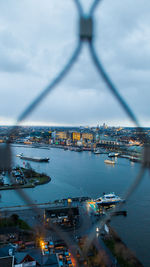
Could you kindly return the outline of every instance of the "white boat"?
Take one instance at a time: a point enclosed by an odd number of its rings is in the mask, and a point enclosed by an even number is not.
[[[114,205],[121,202],[123,202],[125,201],[118,196],[113,193],[106,194],[104,193],[105,194],[101,197],[95,200],[96,204],[99,204],[103,206],[112,205]]]
[[[104,163],[109,164],[110,164],[114,165],[115,163],[115,161],[111,160],[104,160]]]
[[[101,154],[102,153],[99,149],[95,149],[97,150],[94,150],[94,154]]]
[[[20,157],[24,154],[22,153],[20,153],[16,155],[16,157]]]

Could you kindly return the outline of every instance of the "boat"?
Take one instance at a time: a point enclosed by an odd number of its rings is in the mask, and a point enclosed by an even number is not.
[[[140,163],[141,161],[142,160],[138,157],[130,156],[129,160],[130,159],[131,160],[129,161],[136,162]]]
[[[94,154],[101,154],[102,153],[99,149],[95,149],[97,150],[94,150]]]
[[[119,153],[111,152],[113,153],[109,153],[108,156],[109,157],[115,157],[119,156]]]
[[[112,192],[114,193],[105,194],[104,192],[103,196],[95,200],[96,204],[102,205],[103,206],[114,205],[125,201],[118,196],[114,194],[116,193]]]
[[[80,148],[76,148],[76,152],[82,152],[83,151],[82,148],[78,147]]]
[[[41,162],[48,162],[49,160],[49,158],[45,157],[47,158],[35,157],[24,156],[23,153],[19,153],[21,154],[15,155],[21,159],[30,161]]]
[[[121,158],[125,158],[130,159],[130,155],[121,154],[120,156]]]
[[[115,161],[111,160],[106,160],[108,159],[104,160],[104,163],[108,164],[112,164],[113,166],[115,163]]]

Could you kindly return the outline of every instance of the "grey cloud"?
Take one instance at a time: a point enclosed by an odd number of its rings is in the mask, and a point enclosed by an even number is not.
[[[141,1],[139,0],[135,1],[116,1],[112,3],[109,1],[103,1],[98,10],[97,15],[97,34],[99,37],[96,42],[99,52],[104,60],[110,65],[108,60],[116,62],[120,65],[124,64],[124,59],[126,65],[129,61],[128,68],[132,58],[135,62],[135,58],[139,59],[139,63],[142,63],[144,66],[144,54],[142,59],[142,52],[148,56],[149,49],[145,48],[149,46],[149,31],[146,29],[149,29],[150,21],[149,15],[150,3],[149,1]]]
[[[73,1],[47,0],[43,1],[39,0],[13,1],[0,1],[0,69],[1,73],[5,71],[5,75],[0,80],[0,87],[3,103],[8,101],[10,109],[6,109],[4,104],[0,106],[0,114],[15,117],[34,99],[39,92],[49,84],[66,63],[70,57],[76,45],[77,40],[78,20],[77,12]],[[95,27],[95,43],[98,54],[110,76],[118,88],[120,93],[134,110],[137,115],[143,120],[148,118],[149,108],[149,84],[150,80],[149,67],[149,29],[150,21],[149,16],[150,2],[145,0],[123,1],[118,0],[114,1],[108,0],[101,2],[96,12]],[[101,120],[116,121],[119,125],[119,121],[125,121],[126,116],[121,108],[111,94],[94,67],[87,49],[83,49],[82,53],[77,61],[74,65],[72,70],[51,95],[47,97],[28,119],[34,121],[50,121],[54,123],[65,124],[96,123]],[[87,9],[87,1],[83,0],[84,7]],[[89,0],[88,4],[93,2]]]
[[[15,36],[7,29],[0,31],[0,71],[9,72],[25,71],[26,70],[29,58],[21,44]]]
[[[70,43],[71,37],[73,41],[74,39],[73,35],[75,23],[73,17],[76,15],[73,7],[71,13],[69,8],[75,6],[70,1],[66,1],[65,6],[59,1],[44,1],[44,3],[41,1],[23,1],[19,3],[14,0],[13,3],[10,1],[4,3],[0,3],[1,11],[1,19],[0,23],[5,29],[5,37],[3,33],[3,40],[2,44],[7,43],[7,48],[11,50],[15,48],[23,53],[28,57],[28,64],[26,64],[26,68],[31,72],[45,75],[53,71],[59,69],[60,62],[62,62],[64,58],[63,53],[67,42]],[[10,32],[14,33],[15,37],[18,39],[16,43],[14,39],[10,33]],[[65,20],[66,14],[69,18],[70,23],[68,24],[67,20]],[[57,59],[60,54],[63,55],[57,63]],[[24,64],[24,58],[20,58],[20,62],[22,59],[22,64]],[[15,58],[14,60],[14,66],[15,64]],[[67,48],[66,52],[69,50]]]

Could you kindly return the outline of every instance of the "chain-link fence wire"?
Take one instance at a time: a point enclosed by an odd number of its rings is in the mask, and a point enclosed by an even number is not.
[[[137,128],[137,134],[139,138],[143,141],[145,145],[143,158],[140,171],[132,185],[124,195],[124,198],[126,201],[137,187],[142,179],[145,171],[145,168],[149,167],[150,160],[150,156],[149,140],[145,134],[132,110],[119,93],[116,87],[105,70],[97,54],[94,43],[93,33],[95,26],[94,13],[98,4],[102,1],[98,0],[95,0],[91,6],[89,12],[85,15],[81,4],[78,0],[74,0],[75,5],[78,11],[79,19],[79,39],[76,48],[73,53],[70,59],[66,64],[62,70],[53,80],[35,99],[22,113],[18,118],[16,123],[8,133],[8,141],[6,145],[5,151],[1,151],[0,155],[1,163],[1,167],[6,170],[10,173],[11,169],[10,151],[11,135],[18,131],[18,127],[31,113],[47,95],[51,93],[69,72],[74,64],[77,60],[80,53],[81,53],[81,49],[84,44],[84,42],[88,43],[89,53],[93,61],[93,63],[100,76],[104,81],[111,94],[114,96],[125,112]],[[50,229],[57,233],[58,236],[64,240],[66,244],[69,248],[72,254],[76,260],[76,266],[81,266],[76,255],[78,250],[83,259],[86,259],[91,244],[94,243],[96,248],[100,251],[100,248],[97,243],[97,239],[95,239],[95,229],[98,225],[100,230],[102,230],[104,225],[107,221],[111,219],[115,212],[124,204],[122,203],[109,211],[104,219],[100,219],[95,225],[90,227],[90,232],[83,251],[82,252],[76,241],[67,233],[62,231],[62,229],[57,226],[50,221],[49,224],[49,229]],[[41,209],[37,206],[33,205],[33,201],[31,199],[24,190],[17,188],[16,192],[23,200],[27,205],[31,206],[34,214],[38,215],[42,215]],[[44,225],[37,221],[37,225],[35,230],[43,235],[46,235]],[[86,223],[86,216],[82,222]],[[90,221],[90,216],[86,214],[86,215]],[[10,174],[10,179],[14,179],[11,176]]]

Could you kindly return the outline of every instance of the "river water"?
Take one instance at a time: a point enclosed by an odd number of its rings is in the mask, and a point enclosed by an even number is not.
[[[67,150],[52,148],[50,150],[46,149],[17,146],[19,147],[13,146],[12,148],[13,156],[13,164],[15,167],[18,163],[22,167],[24,161],[16,157],[16,154],[23,153],[27,156],[32,156],[49,157],[50,159],[49,163],[30,162],[30,165],[39,172],[44,172],[52,178],[51,182],[47,184],[28,189],[24,189],[32,199],[34,203],[46,202],[69,197],[86,196],[96,198],[102,195],[104,193],[115,192],[117,195],[122,196],[132,184],[138,174],[140,167],[140,163],[131,163],[129,160],[121,158],[116,159],[116,163],[114,166],[105,164],[104,161],[107,157],[107,155],[96,155],[90,152],[75,152]],[[150,179],[148,171],[144,176],[142,181],[139,186],[127,202],[124,204],[123,209],[127,210],[127,217],[118,216],[112,219],[112,224],[122,239],[132,250],[146,267],[150,267],[150,259],[149,255],[150,247],[150,212]],[[0,207],[5,207],[22,204],[24,203],[14,190],[1,191],[2,199],[1,197]]]

